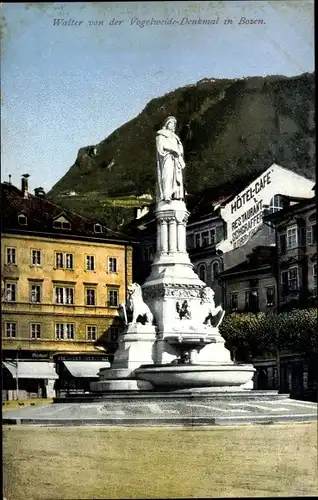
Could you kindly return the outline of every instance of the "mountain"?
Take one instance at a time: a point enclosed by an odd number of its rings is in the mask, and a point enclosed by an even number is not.
[[[54,200],[82,211],[87,209],[88,196],[93,202],[89,210],[100,212],[105,202],[111,197],[135,196],[137,207],[139,197],[145,194],[154,194],[156,177],[155,148],[155,135],[167,116],[174,115],[178,119],[177,132],[183,142],[186,162],[185,183],[187,191],[192,193],[208,187],[214,187],[262,170],[275,162],[310,179],[314,178],[315,164],[315,133],[314,72],[290,78],[283,76],[255,77],[243,79],[203,79],[195,84],[180,88],[150,101],[138,116],[120,127],[98,144],[80,148],[75,162],[68,171],[54,186],[48,195]],[[107,215],[119,209],[110,208],[108,202]],[[122,215],[125,220],[125,202],[122,206]]]

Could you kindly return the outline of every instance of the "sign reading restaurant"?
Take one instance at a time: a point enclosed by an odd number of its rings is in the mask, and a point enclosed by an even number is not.
[[[225,240],[219,245],[219,249],[225,252],[244,245],[252,235],[262,225],[264,208],[270,205],[276,194],[308,198],[312,197],[312,189],[314,182],[276,164],[273,164],[249,185],[221,210],[221,216],[227,224],[227,240]]]

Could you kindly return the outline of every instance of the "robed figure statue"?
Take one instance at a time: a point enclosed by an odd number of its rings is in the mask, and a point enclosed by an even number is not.
[[[176,122],[176,118],[171,116],[166,119],[162,128],[157,133],[156,139],[157,161],[157,202],[162,201],[168,202],[173,199],[183,200],[184,198],[183,173],[182,172],[185,166],[183,147],[179,137],[175,134]]]

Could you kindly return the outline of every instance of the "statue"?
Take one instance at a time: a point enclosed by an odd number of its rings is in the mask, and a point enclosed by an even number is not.
[[[180,319],[191,319],[191,313],[189,309],[189,305],[187,301],[188,300],[184,300],[181,306],[180,305],[178,301],[176,304],[176,309]]]
[[[216,316],[217,314],[222,313],[220,317],[216,326],[217,327],[220,325],[223,319],[225,312],[221,305],[215,306],[214,297],[214,291],[209,287],[204,287],[201,292],[200,313],[202,319],[203,316],[203,323],[209,326],[213,326],[212,322],[212,318]]]
[[[157,132],[156,142],[157,158],[157,202],[162,201],[168,202],[172,199],[184,199],[183,175],[182,171],[185,167],[183,147],[179,137],[175,134],[176,118],[170,115],[165,121],[162,129]]]
[[[126,324],[128,323],[127,316],[127,309],[132,312],[132,319],[131,323],[135,323],[140,322],[144,324],[153,324],[153,316],[147,304],[143,300],[141,287],[138,283],[134,283],[127,289],[128,293],[128,297],[127,304],[121,304],[120,307],[123,312],[124,319]]]

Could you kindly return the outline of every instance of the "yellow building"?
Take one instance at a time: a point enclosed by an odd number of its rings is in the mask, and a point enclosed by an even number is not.
[[[6,398],[16,396],[15,390],[18,382],[19,397],[44,396],[53,395],[54,380],[58,378],[56,385],[60,390],[88,389],[90,380],[97,375],[99,368],[109,365],[107,355],[96,346],[107,346],[107,342],[116,342],[118,334],[118,324],[117,311],[118,305],[126,301],[126,290],[132,279],[132,245],[124,235],[110,230],[98,222],[89,220],[66,210],[48,201],[40,187],[34,196],[29,194],[27,188],[27,178],[23,178],[21,191],[9,183],[1,184],[3,205],[1,258],[2,276],[2,347]]]

